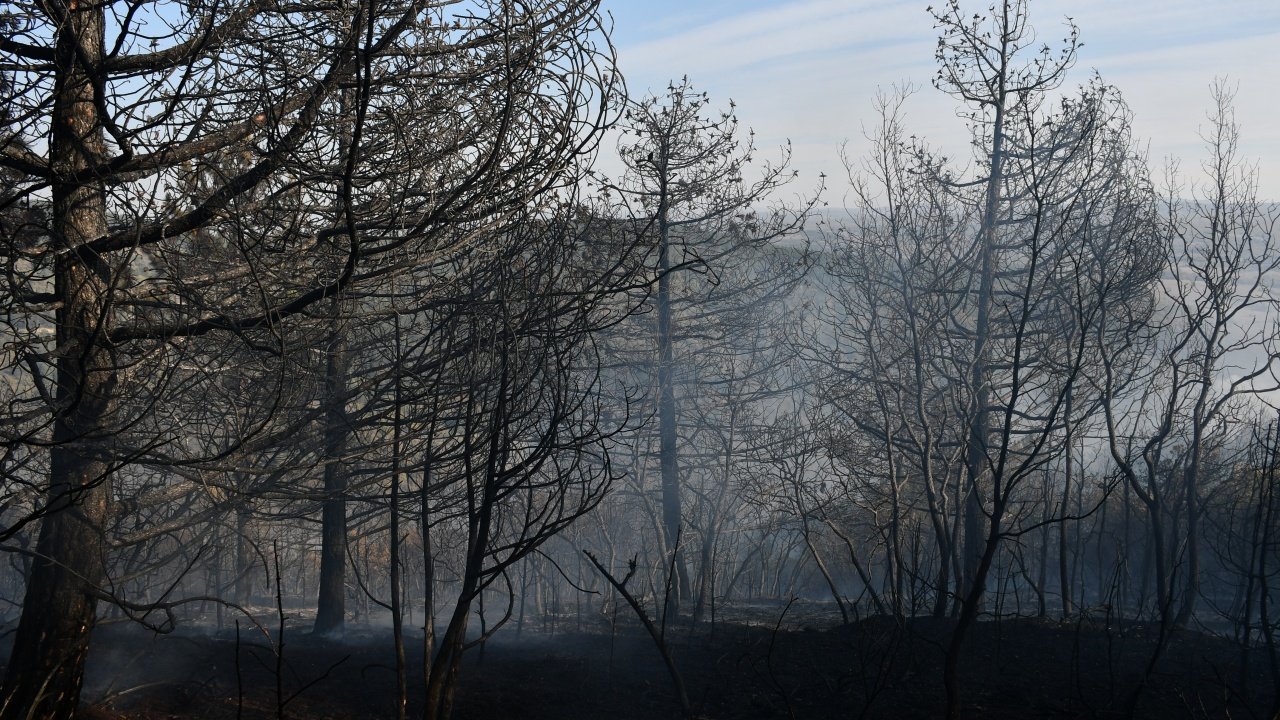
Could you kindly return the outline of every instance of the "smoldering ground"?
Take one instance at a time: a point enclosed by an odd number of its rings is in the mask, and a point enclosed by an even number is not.
[[[142,720],[166,718],[392,718],[396,667],[389,629],[380,622],[350,624],[343,637],[313,635],[305,618],[287,616],[282,651],[277,653],[278,618],[268,618],[260,629],[242,620],[238,643],[234,629],[190,622],[165,635],[131,623],[110,623],[97,627],[88,665],[86,700],[91,717]],[[901,622],[873,616],[843,626],[824,603],[798,600],[790,606],[726,608],[722,620],[668,630],[667,638],[698,718],[764,718],[933,717],[944,693],[936,679],[953,621],[921,618]],[[1220,717],[1245,714],[1266,705],[1266,664],[1260,656],[1246,659],[1232,640],[1187,631],[1176,636],[1158,666],[1143,680],[1158,635],[1155,627],[1110,619],[1103,608],[1073,622],[1026,619],[982,622],[972,640],[963,677],[983,717],[1108,717],[1126,714],[1141,683],[1134,716]],[[529,618],[518,634],[511,624],[468,652],[456,709],[462,719],[672,718],[681,716],[672,685],[653,642],[632,617],[594,614]],[[420,628],[406,630],[410,717],[422,706],[423,636]]]

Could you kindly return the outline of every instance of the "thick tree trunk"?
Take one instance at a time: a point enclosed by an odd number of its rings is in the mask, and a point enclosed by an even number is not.
[[[101,183],[82,174],[104,155],[103,124],[93,101],[94,76],[103,56],[104,20],[99,4],[74,4],[56,9],[67,14],[57,37],[55,64],[57,68],[50,155],[57,178],[53,186],[53,241],[65,252],[55,266],[55,289],[61,303],[56,315],[57,381],[49,481],[37,550],[4,682],[2,718],[70,718],[78,704],[90,634],[95,621],[96,592],[104,574],[104,532],[111,493],[107,420],[114,406],[116,375],[113,359],[101,333],[110,316],[111,271],[104,258],[77,249],[83,242],[107,233],[105,199]]]
[[[471,597],[464,595],[460,597],[445,633],[440,642],[438,651],[433,661],[426,689],[426,702],[424,713],[425,720],[447,720],[451,718],[454,698],[465,644],[465,637],[470,617]]]
[[[107,464],[71,450],[55,449],[52,473],[61,479],[51,487],[52,494],[75,494],[74,506],[63,508],[47,518],[42,526],[37,551],[41,557],[34,565],[5,679],[3,718],[70,718],[78,703],[90,633],[95,621],[95,590],[102,577],[102,525],[106,517],[109,488],[106,482]]]

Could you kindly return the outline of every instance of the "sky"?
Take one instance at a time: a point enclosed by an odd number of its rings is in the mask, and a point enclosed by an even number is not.
[[[850,156],[861,157],[869,147],[864,134],[873,122],[876,91],[909,82],[919,89],[906,104],[906,126],[948,156],[967,156],[968,135],[954,100],[931,87],[937,32],[922,0],[606,0],[603,7],[612,15],[620,65],[632,96],[661,92],[671,80],[687,75],[694,86],[709,93],[714,107],[725,107],[733,99],[741,126],[753,128],[766,157],[777,157],[769,151],[790,139],[794,153],[792,167],[801,173],[788,191],[799,195],[813,188],[821,171],[829,175],[827,201],[838,207],[846,190],[838,148],[847,141]],[[1031,20],[1040,38],[1051,43],[1065,36],[1065,16],[1071,16],[1079,27],[1083,43],[1067,86],[1085,83],[1094,71],[1119,88],[1134,114],[1134,133],[1146,148],[1156,178],[1162,177],[1168,158],[1178,158],[1186,179],[1199,178],[1211,83],[1220,76],[1237,89],[1235,112],[1241,131],[1240,155],[1258,165],[1261,198],[1280,201],[1280,0],[1032,0]],[[983,12],[989,2],[970,2],[974,12]]]

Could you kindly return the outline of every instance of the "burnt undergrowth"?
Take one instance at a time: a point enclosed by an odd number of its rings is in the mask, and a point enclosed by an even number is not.
[[[761,606],[732,609],[718,622],[683,626],[668,635],[670,650],[683,675],[693,718],[935,718],[946,706],[940,674],[953,623],[950,619],[869,617],[846,625],[831,620],[820,606],[794,610]],[[194,625],[161,636],[130,624],[110,624],[96,629],[81,716],[122,720],[269,718],[391,718],[396,688],[390,632],[377,626],[351,626],[343,639],[290,631],[281,649],[271,634],[249,624],[219,631]],[[1159,635],[1157,626],[1090,616],[1064,621],[1024,618],[979,622],[967,643],[962,673],[967,718],[1265,717],[1275,697],[1261,657],[1246,664],[1237,641],[1189,630],[1175,634],[1148,675],[1148,665]],[[663,661],[639,622],[619,615],[616,620],[557,618],[501,633],[466,655],[455,714],[459,720],[601,718],[677,718],[683,714]],[[422,708],[421,630],[409,637],[410,718]]]

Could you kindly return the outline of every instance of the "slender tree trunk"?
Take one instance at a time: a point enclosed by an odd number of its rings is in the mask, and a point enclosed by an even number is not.
[[[1062,601],[1062,618],[1072,617],[1074,612],[1071,593],[1071,585],[1069,569],[1068,534],[1066,515],[1068,510],[1072,488],[1073,452],[1071,426],[1072,398],[1070,387],[1067,392],[1066,405],[1067,422],[1065,468],[1061,505],[1063,515],[1058,524],[1058,540],[1059,546],[1058,567]]]
[[[105,258],[79,249],[80,244],[107,233],[105,197],[101,182],[81,173],[104,156],[103,121],[95,107],[93,85],[103,57],[104,26],[103,7],[95,2],[63,4],[53,0],[55,12],[66,14],[57,35],[54,61],[56,73],[50,156],[56,179],[52,187],[54,244],[65,252],[55,263],[55,290],[61,302],[56,314],[56,388],[49,485],[32,569],[4,681],[2,718],[65,718],[73,715],[78,703],[91,630],[95,621],[96,592],[104,574],[104,530],[108,515],[111,467],[107,421],[113,409],[117,381],[114,358],[101,332],[110,321],[112,272]]]
[[[326,399],[324,450],[324,487],[325,497],[322,510],[322,547],[316,618],[314,628],[315,633],[341,633],[345,620],[345,580],[347,545],[347,521],[346,506],[347,474],[342,462],[349,431],[348,420],[346,416],[347,386],[346,376],[347,364],[345,335],[338,326],[339,301],[335,299],[334,325],[329,334],[326,365]]]
[[[1183,482],[1187,515],[1186,534],[1187,578],[1182,590],[1180,606],[1174,622],[1177,627],[1182,628],[1188,625],[1195,611],[1200,592],[1200,531],[1199,527],[1200,507],[1198,485],[1201,463],[1202,434],[1198,427],[1193,440],[1192,457],[1184,475]]]
[[[977,619],[984,591],[986,578],[990,571],[999,543],[1002,508],[998,506],[989,521],[989,528],[974,579],[967,594],[960,604],[960,613],[945,656],[943,677],[947,700],[946,713],[947,720],[959,720],[961,713],[961,703],[959,678],[960,660],[968,634]]]
[[[984,486],[990,482],[988,447],[990,436],[990,390],[988,374],[991,309],[994,291],[995,219],[999,201],[1003,152],[1003,100],[996,106],[991,155],[991,169],[983,212],[979,252],[980,272],[975,329],[974,357],[971,373],[974,413],[970,427],[966,453],[966,468],[969,487],[966,496],[964,519],[964,586],[961,595],[981,600],[983,592],[970,592],[978,577],[985,545],[983,533],[984,512],[982,498]],[[1000,78],[1003,86],[1005,75],[1001,73]]]
[[[991,327],[991,313],[994,291],[996,240],[996,216],[1001,196],[1004,143],[1003,128],[1007,74],[1002,66],[998,72],[999,84],[995,96],[990,165],[980,229],[979,250],[980,273],[974,333],[974,355],[971,375],[974,409],[966,450],[966,473],[970,486],[965,505],[964,583],[959,617],[947,652],[944,669],[944,681],[947,697],[947,716],[949,720],[958,720],[961,708],[958,679],[958,660],[969,629],[978,616],[985,593],[984,585],[998,544],[1002,506],[994,491],[992,513],[988,521],[989,531],[983,536],[984,514],[982,495],[985,485],[999,483],[1001,478],[991,478],[988,444],[990,439],[990,413],[991,391],[988,375]],[[1008,58],[1007,49],[1002,47],[1001,60]]]
[[[694,623],[699,622],[703,616],[709,598],[709,594],[714,584],[714,574],[716,570],[713,564],[714,548],[718,533],[718,521],[715,517],[717,511],[711,510],[712,518],[708,523],[702,538],[699,557],[698,580],[697,584],[698,590],[693,610],[692,617]]]
[[[224,586],[223,575],[223,567],[225,556],[221,549],[225,546],[223,536],[223,527],[215,524],[212,530],[212,537],[210,544],[213,549],[209,579],[210,590],[206,594],[211,597],[223,597]],[[223,629],[224,615],[224,604],[216,601],[215,606],[216,627],[219,632]],[[202,601],[202,612],[204,612],[204,605]]]
[[[982,496],[984,485],[991,482],[988,453],[991,427],[990,417],[991,389],[988,374],[990,361],[991,313],[994,297],[997,213],[1001,199],[1003,176],[1004,131],[1007,73],[1004,64],[1008,58],[1007,39],[1001,38],[1001,66],[997,74],[999,83],[994,93],[990,164],[981,219],[979,246],[980,271],[974,332],[974,354],[970,380],[974,406],[966,451],[966,472],[970,485],[965,504],[964,584],[961,597],[971,597],[980,602],[984,595],[980,587],[974,592],[973,583],[977,581],[985,544],[982,534],[984,515]],[[1005,28],[1008,21],[1006,4]]]
[[[236,557],[234,593],[236,603],[243,607],[248,605],[251,597],[253,568],[252,548],[248,536],[248,528],[251,512],[245,500],[236,509]]]
[[[1273,623],[1271,619],[1271,605],[1268,560],[1269,553],[1274,546],[1273,532],[1275,527],[1277,471],[1280,467],[1280,420],[1278,420],[1270,439],[1266,469],[1261,480],[1263,491],[1261,504],[1264,510],[1258,556],[1259,612],[1259,627],[1267,652],[1268,667],[1271,681],[1272,701],[1269,709],[1271,717],[1280,716],[1280,658],[1278,654]]]
[[[1119,575],[1120,588],[1119,593],[1120,600],[1119,605],[1122,619],[1126,610],[1136,617],[1136,611],[1131,608],[1133,595],[1132,580],[1133,576],[1132,565],[1127,558],[1131,550],[1131,532],[1133,508],[1131,498],[1131,489],[1126,481],[1122,487],[1123,512],[1122,521],[1122,536],[1120,552],[1118,554],[1118,562],[1122,564],[1124,570]]]
[[[431,454],[429,449],[423,464],[420,494],[420,506],[419,527],[422,544],[423,564],[423,591],[424,599],[423,678],[424,689],[429,688],[432,669],[432,661],[435,650],[435,614],[434,581],[435,560],[431,540],[430,525],[429,492],[431,481]]]
[[[1162,630],[1166,628],[1171,622],[1170,572],[1166,564],[1166,542],[1164,532],[1164,525],[1160,517],[1158,506],[1153,506],[1149,508],[1151,528],[1152,546],[1156,597]]]
[[[846,546],[853,566],[868,594],[871,598],[878,614],[889,615],[889,610],[882,600],[879,593],[875,590],[871,576],[858,558],[855,545],[851,536],[844,532],[829,518],[824,518],[824,522],[842,541]],[[808,544],[808,534],[803,538]],[[844,621],[848,622],[847,615]]]
[[[678,473],[678,444],[676,407],[674,393],[674,347],[670,281],[671,271],[669,229],[666,221],[665,188],[663,194],[664,201],[658,212],[659,250],[659,274],[656,300],[658,345],[658,391],[659,445],[663,526],[665,544],[677,576],[669,601],[669,611],[678,617],[682,599],[689,594],[689,583],[680,548],[682,517],[681,485]]]
[[[949,542],[949,561],[952,565],[950,573],[953,579],[954,590],[948,589],[951,598],[950,617],[957,617],[960,612],[960,606],[965,595],[965,586],[963,562],[961,556],[961,548],[963,544],[963,538],[961,532],[964,526],[961,516],[961,510],[964,506],[964,478],[958,478],[954,485],[953,492],[953,504],[956,514],[955,521],[951,523]]]
[[[396,720],[405,720],[407,707],[407,679],[403,624],[400,556],[401,552],[400,533],[400,499],[402,428],[401,399],[401,333],[399,316],[395,316],[395,356],[396,362],[394,383],[392,459],[390,497],[390,595],[397,690],[395,709]]]
[[[939,618],[946,616],[947,603],[950,586],[950,567],[949,554],[940,546],[939,562],[937,580],[937,588],[931,613],[932,617]]]
[[[480,488],[471,484],[477,481],[469,454],[464,457],[463,472],[468,484],[468,529],[467,552],[461,585],[453,613],[427,678],[425,720],[447,720],[451,717],[472,603],[483,591],[482,575],[488,550],[494,510],[498,502],[498,479],[504,463],[508,438],[504,437],[507,420],[507,403],[510,385],[509,348],[498,349],[502,353],[498,381],[493,397],[496,401],[488,421],[487,455],[484,468],[479,474]]]
[[[891,515],[886,541],[886,584],[885,591],[891,593],[891,605],[895,618],[902,618],[902,597],[903,593],[902,572],[902,563],[899,539],[899,533],[901,513],[899,469],[892,442],[886,444],[887,458],[887,475],[889,480]],[[885,411],[885,436],[890,438],[891,428],[887,411]]]
[[[812,540],[810,527],[804,510],[801,508],[802,534],[804,543],[820,572],[842,616],[843,623],[847,625],[851,622],[844,598],[840,594],[838,586],[830,572],[825,561]]]
[[[1041,521],[1047,523],[1041,528],[1040,537],[1038,579],[1039,586],[1037,610],[1037,617],[1046,618],[1048,613],[1046,601],[1047,592],[1050,537],[1048,522],[1051,510],[1051,495],[1048,480],[1046,476],[1042,497],[1043,507]]]
[[[482,591],[480,582],[490,529],[491,515],[495,498],[492,487],[493,467],[486,474],[486,488],[482,491],[483,499],[473,515],[473,521],[469,533],[468,555],[458,599],[428,675],[425,716],[429,720],[447,720],[451,717],[454,697],[465,643],[465,635],[469,623],[471,604]]]

